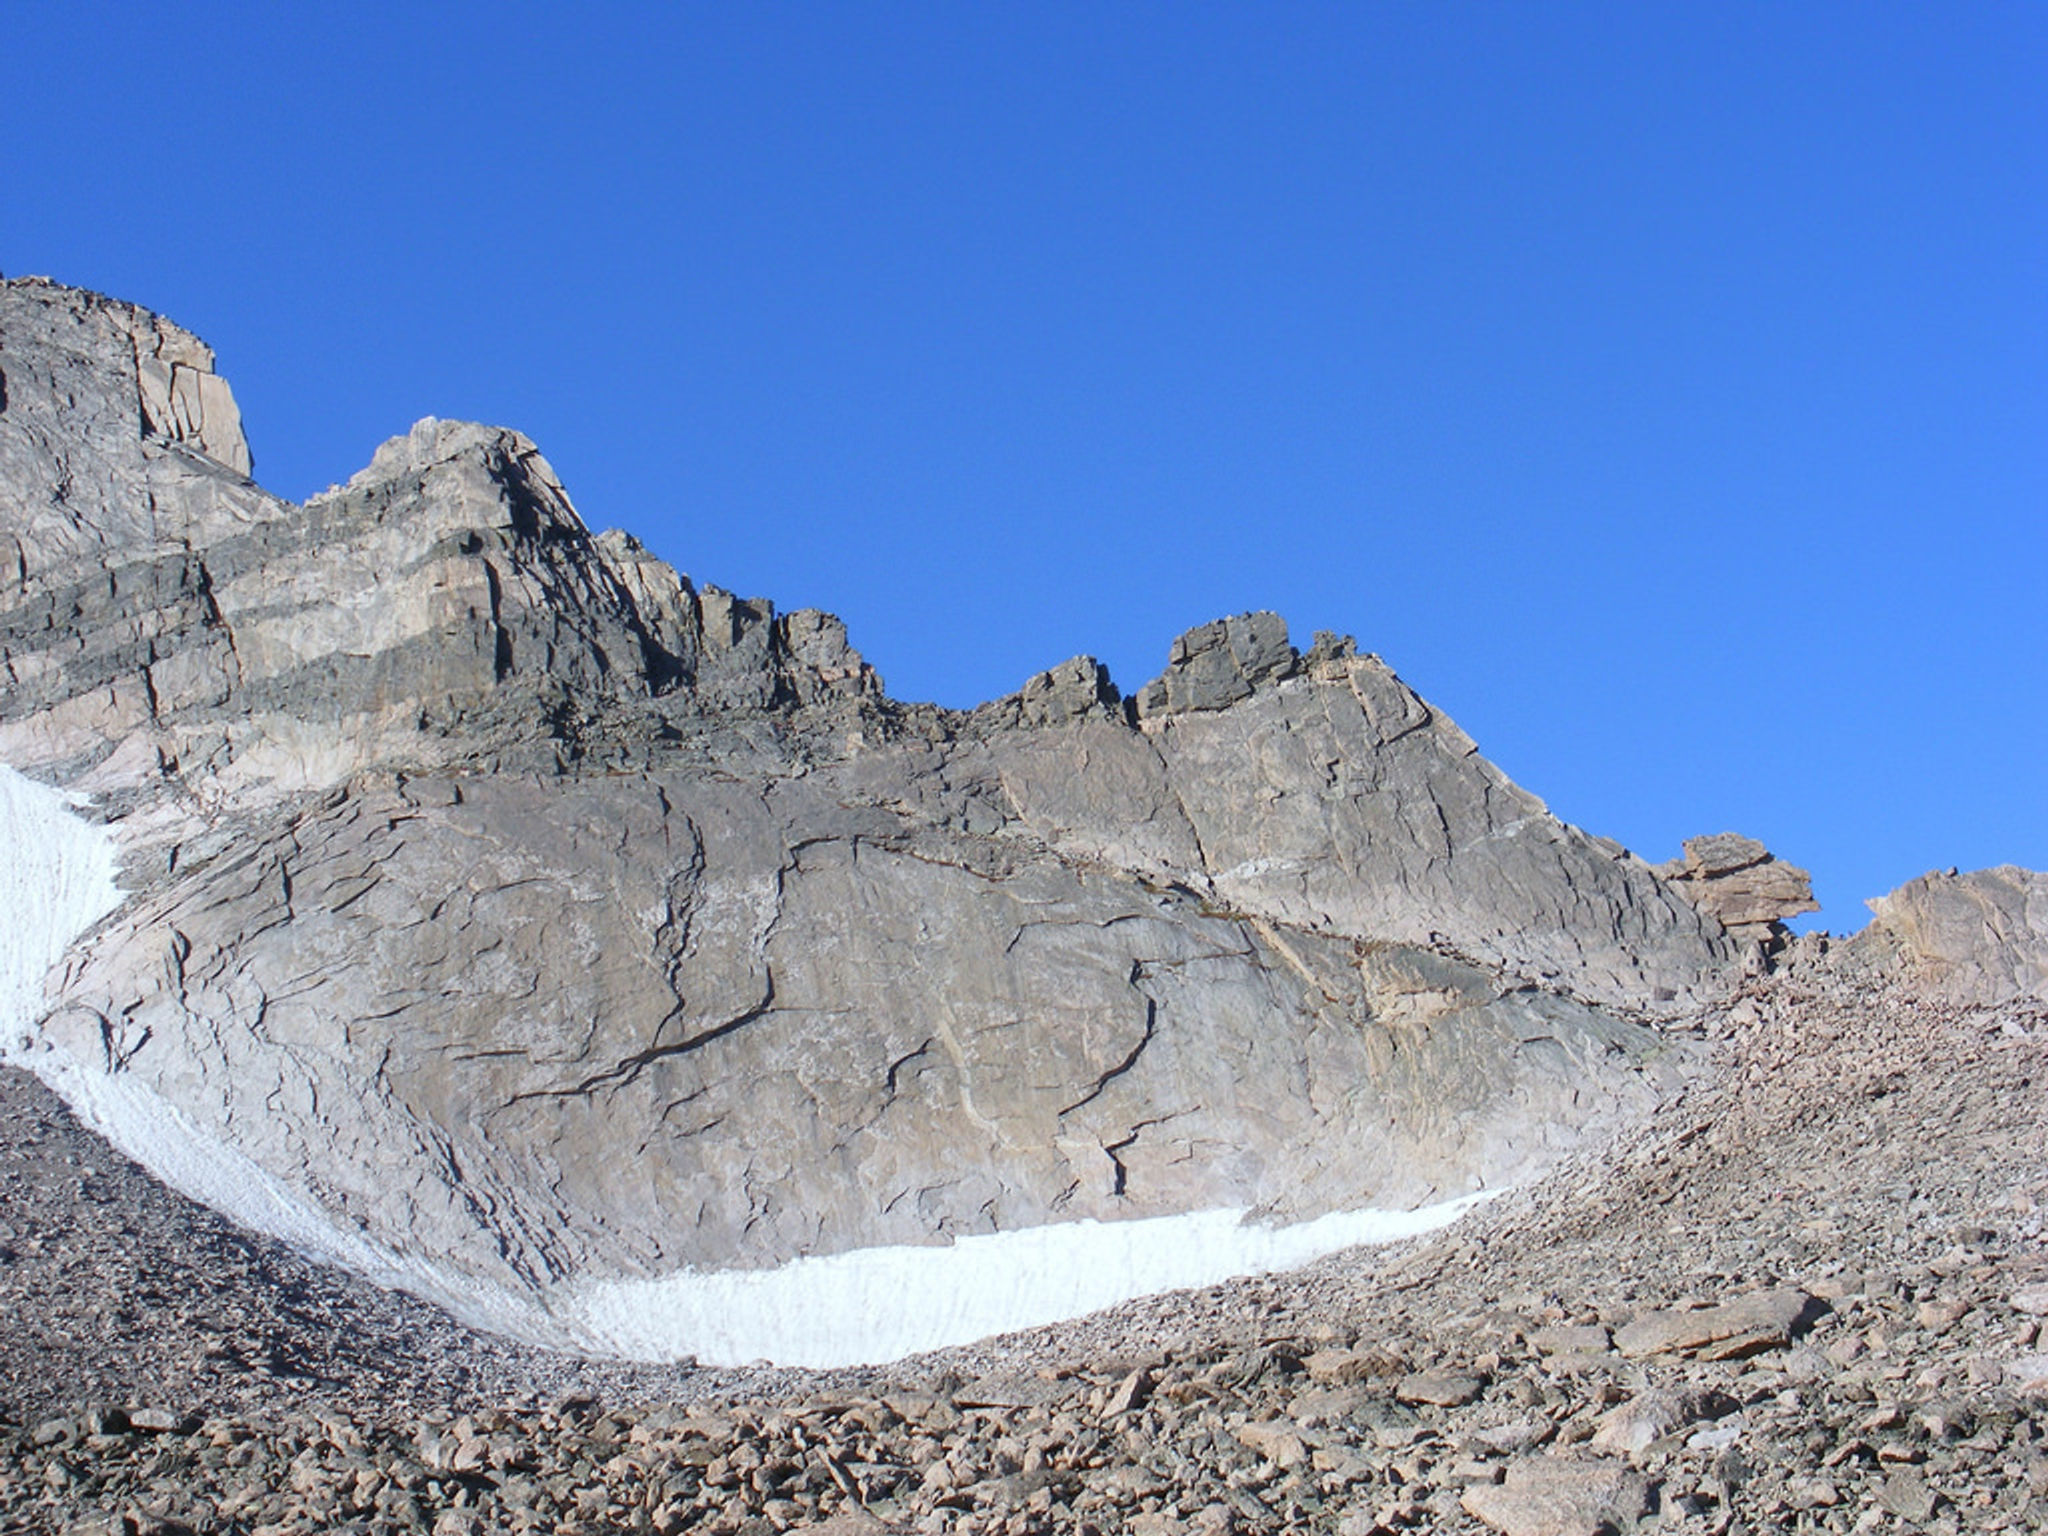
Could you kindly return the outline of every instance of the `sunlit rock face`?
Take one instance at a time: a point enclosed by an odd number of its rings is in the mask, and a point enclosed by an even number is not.
[[[1921,993],[1967,1005],[1991,1005],[2025,998],[2048,1003],[2048,873],[2007,865],[1970,872],[1930,872],[1869,903],[1875,920],[1858,939],[1859,948],[1898,971]]]
[[[645,1334],[589,1305],[596,1288],[1066,1223],[1243,1210],[1267,1224],[1432,1204],[1518,1180],[1655,1101],[1684,1062],[1652,1020],[1713,995],[1736,953],[1721,925],[1634,857],[1554,819],[1376,658],[1327,635],[1302,653],[1273,614],[1227,618],[1179,639],[1163,676],[1126,701],[1095,662],[1076,657],[971,714],[890,701],[837,620],[691,584],[623,534],[591,535],[534,445],[504,430],[424,420],[348,482],[299,507],[255,487],[233,398],[197,339],[134,307],[34,280],[0,285],[0,763],[87,797],[120,852],[121,906],[72,946],[32,1009],[30,1058],[58,1085],[94,1074],[247,1170],[301,1240],[493,1323],[598,1346]]]

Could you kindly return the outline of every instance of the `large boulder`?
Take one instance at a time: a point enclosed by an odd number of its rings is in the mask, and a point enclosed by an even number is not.
[[[1791,917],[1821,910],[1813,896],[1809,871],[1777,860],[1760,841],[1738,834],[1724,833],[1685,840],[1681,858],[1658,867],[1659,872],[1681,896],[1712,917],[1736,939],[1762,945],[1774,945],[1785,935],[1784,922]]]

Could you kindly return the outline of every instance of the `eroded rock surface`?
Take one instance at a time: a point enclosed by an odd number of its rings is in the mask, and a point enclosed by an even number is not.
[[[1934,871],[1868,903],[1876,917],[1865,943],[1892,950],[1895,960],[1922,989],[1955,1002],[1988,1004],[2023,998],[2048,999],[2048,874],[2008,865],[1966,873]]]
[[[334,1233],[338,1252],[394,1255],[392,1274],[474,1310],[472,1287],[540,1299],[558,1281],[731,1267],[1062,1220],[1246,1206],[1268,1220],[1437,1199],[1519,1180],[1670,1091],[1687,1050],[1645,1021],[1715,996],[1739,952],[1721,922],[1640,861],[1555,819],[1379,660],[1332,636],[1299,653],[1274,614],[1221,619],[1175,641],[1165,673],[1126,702],[1097,663],[1076,658],[971,715],[891,702],[837,620],[689,582],[624,534],[592,535],[534,445],[507,430],[425,419],[345,484],[296,507],[253,486],[238,422],[197,340],[136,308],[34,280],[0,286],[0,531],[12,553],[0,610],[0,761],[90,797],[120,842],[128,901],[56,974],[36,1049],[157,1096],[197,1135],[241,1152]]]
[[[1716,919],[1734,938],[1773,946],[1783,938],[1786,918],[1821,910],[1813,898],[1809,871],[1778,861],[1761,842],[1738,834],[1726,833],[1685,840],[1682,857],[1658,868],[1680,894]]]

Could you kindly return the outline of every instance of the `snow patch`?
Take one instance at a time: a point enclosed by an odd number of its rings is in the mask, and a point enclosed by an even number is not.
[[[1281,1228],[1247,1223],[1241,1209],[1115,1222],[1080,1221],[958,1239],[950,1245],[886,1247],[801,1259],[770,1270],[682,1273],[654,1280],[568,1281],[535,1293],[488,1285],[431,1258],[399,1252],[342,1225],[312,1200],[207,1131],[129,1072],[102,1070],[36,1039],[47,1009],[46,978],[73,942],[121,904],[111,832],[74,814],[79,801],[0,764],[0,834],[12,855],[0,864],[0,1062],[33,1070],[85,1123],[169,1185],[240,1223],[375,1282],[425,1297],[468,1324],[534,1344],[654,1362],[692,1356],[709,1365],[769,1364],[823,1368],[870,1364],[1081,1316],[1137,1297],[1297,1266],[1345,1247],[1398,1240],[1437,1229],[1488,1196],[1482,1193],[1409,1211],[1358,1210]]]
[[[114,843],[108,832],[73,813],[78,800],[0,764],[0,841],[8,850],[8,858],[0,863],[0,1054],[24,1046],[44,1012],[44,979],[75,939],[119,905]]]
[[[774,1270],[684,1273],[660,1279],[571,1285],[555,1314],[606,1351],[640,1359],[674,1359],[691,1353],[707,1364],[769,1363],[824,1368],[881,1363],[1002,1333],[1070,1319],[1138,1297],[1295,1267],[1346,1247],[1399,1240],[1440,1228],[1491,1195],[1489,1191],[1408,1211],[1343,1211],[1284,1228],[1245,1223],[1241,1208],[1108,1223],[1088,1220],[960,1238],[949,1246],[883,1247],[793,1261]]]

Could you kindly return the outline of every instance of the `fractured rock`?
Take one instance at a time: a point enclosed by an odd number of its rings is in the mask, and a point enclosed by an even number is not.
[[[1876,919],[1858,942],[1886,944],[1893,948],[1894,962],[1921,991],[1966,1004],[1992,1004],[2019,998],[2048,1000],[2048,873],[2003,866],[1961,874],[1932,872],[1868,903]]]
[[[140,410],[147,430],[167,440],[189,442],[226,467],[246,477],[254,467],[236,404],[226,380],[214,373],[214,354],[201,340],[166,319],[136,312],[132,330]]]
[[[1659,871],[1683,897],[1716,919],[1733,937],[1768,944],[1782,934],[1785,918],[1821,909],[1813,897],[1809,872],[1776,860],[1761,842],[1731,832],[1685,840],[1681,859],[1659,866]]]
[[[998,726],[1053,726],[1089,718],[1122,719],[1122,701],[1106,667],[1093,657],[1077,656],[1031,678],[1019,692],[980,707],[975,716]]]
[[[1924,1477],[1916,1468],[1903,1467],[1891,1472],[1878,1493],[1878,1503],[1910,1525],[1918,1525],[1928,1520],[1935,1511],[1936,1500]]]
[[[1289,643],[1284,621],[1276,614],[1265,612],[1239,615],[1205,624],[1186,632],[1173,643],[1167,671],[1140,691],[1136,704],[1140,716],[1220,710],[1249,696],[1263,683],[1293,675],[1299,658]]]
[[[423,419],[342,486],[294,506],[250,484],[240,423],[202,345],[144,310],[43,282],[0,284],[7,408],[0,418],[0,763],[90,798],[120,854],[126,902],[53,972],[31,1064],[149,1136],[167,1126],[245,1173],[216,1192],[314,1247],[502,1324],[493,1297],[555,1324],[577,1288],[1069,1222],[1246,1209],[1281,1223],[1364,1206],[1409,1207],[1521,1180],[1653,1105],[1690,1070],[1689,1048],[1643,1021],[1722,991],[1736,953],[1722,925],[1645,865],[1553,817],[1378,659],[1327,635],[1301,656],[1275,614],[1240,615],[1189,631],[1130,710],[1097,663],[1077,657],[972,716],[889,700],[838,620],[691,582],[623,534],[593,535],[535,444],[503,428]]]

